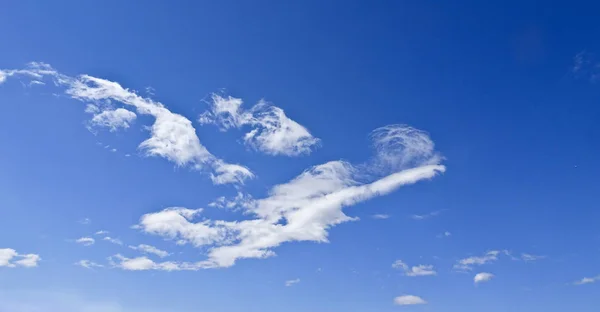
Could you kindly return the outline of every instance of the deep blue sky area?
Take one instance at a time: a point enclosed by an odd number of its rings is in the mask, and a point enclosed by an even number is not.
[[[47,312],[410,311],[448,312],[503,311],[597,311],[600,304],[600,212],[598,208],[600,137],[600,3],[589,1],[79,1],[24,1],[0,3],[0,119],[0,312]],[[282,110],[309,142],[303,153],[243,137],[259,130],[268,131],[259,112],[266,107]],[[171,151],[179,156],[151,155],[141,142],[158,136],[159,119],[181,114],[174,124],[193,127],[191,133],[165,125],[166,138],[201,144],[215,158],[178,163],[177,159],[198,151],[188,146]],[[113,88],[97,99],[72,90],[87,77],[82,74],[115,83],[165,109],[156,114],[117,96]],[[347,161],[344,189],[337,194],[336,178],[329,177],[285,189],[274,186],[291,183],[299,174],[318,175],[311,167],[339,160]],[[401,155],[384,165],[373,130],[420,129],[407,135]],[[377,189],[379,180],[405,169],[430,170],[436,165],[437,174],[386,193]],[[224,163],[237,164],[250,171],[244,181],[214,182]],[[238,115],[219,115],[212,95],[243,99]],[[342,211],[328,202],[357,191],[368,183],[369,200],[347,198]],[[202,224],[225,231],[201,245]],[[234,265],[205,265],[225,254],[235,258]],[[266,216],[252,210],[253,204],[265,208],[280,204]],[[235,256],[246,248],[266,253],[261,256]],[[123,123],[112,127],[97,120],[107,116]],[[43,62],[53,73],[31,75]],[[297,143],[291,130],[276,138]],[[222,116],[238,123],[228,130]],[[335,211],[356,219],[337,220]],[[201,208],[192,218],[183,212]],[[264,98],[268,105],[252,107]],[[265,228],[250,221],[270,223]],[[237,202],[227,209],[225,201]],[[313,189],[315,197],[303,195]]]

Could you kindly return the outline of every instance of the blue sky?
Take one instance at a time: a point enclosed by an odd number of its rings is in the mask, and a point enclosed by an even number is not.
[[[163,1],[129,2],[23,1],[3,5],[0,38],[0,141],[3,147],[0,157],[0,312],[306,311],[596,311],[600,301],[600,236],[597,198],[600,78],[598,5],[587,3],[544,4],[525,1],[437,3],[420,1],[342,2],[303,1],[295,3],[270,1],[169,4]]]

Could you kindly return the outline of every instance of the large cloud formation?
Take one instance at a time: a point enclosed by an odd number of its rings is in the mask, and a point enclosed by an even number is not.
[[[438,163],[442,158],[434,152],[433,143],[425,133],[405,125],[392,125],[377,129],[373,133],[376,160],[365,164],[355,165],[342,161],[332,161],[310,168],[288,182],[272,187],[266,198],[254,199],[248,196],[237,196],[226,206],[238,208],[253,218],[241,221],[229,221],[204,219],[198,220],[204,210],[174,207],[143,215],[135,227],[144,232],[198,247],[208,247],[208,259],[191,263],[172,262],[156,263],[145,257],[130,259],[117,254],[116,265],[125,269],[196,270],[203,268],[229,267],[235,264],[237,260],[251,258],[267,258],[275,255],[274,249],[283,243],[297,241],[328,242],[328,231],[337,224],[358,220],[345,214],[344,208],[396,190],[401,186],[432,178],[445,170],[445,166]],[[388,172],[369,181],[360,181],[366,176],[374,176],[370,173],[373,166],[387,168]]]
[[[72,77],[60,73],[47,64],[34,62],[29,64],[26,69],[14,70],[0,70],[0,84],[10,77],[18,77],[27,79],[38,84],[44,84],[43,80],[50,80],[55,86],[65,88],[64,93],[73,98],[92,105],[87,106],[86,111],[93,114],[91,125],[108,127],[113,131],[119,128],[127,128],[136,115],[125,108],[113,108],[114,103],[118,103],[128,108],[135,109],[138,114],[151,116],[156,119],[150,128],[150,137],[141,143],[139,147],[145,155],[162,157],[179,166],[188,166],[194,169],[210,169],[212,182],[216,184],[241,183],[255,176],[248,168],[240,165],[227,163],[211,154],[201,142],[190,120],[183,116],[172,112],[161,103],[148,98],[141,97],[136,92],[123,87],[119,83],[87,75]]]

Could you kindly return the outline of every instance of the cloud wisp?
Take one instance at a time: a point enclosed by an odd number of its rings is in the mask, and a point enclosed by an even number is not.
[[[413,167],[400,167],[389,157],[384,158],[395,165],[388,165],[388,172],[370,181],[360,181],[368,170],[362,165],[355,166],[345,161],[332,161],[312,167],[288,182],[274,186],[266,197],[257,199],[247,196],[236,196],[231,207],[240,211],[251,218],[239,221],[200,219],[203,210],[174,207],[143,215],[135,227],[143,232],[208,250],[208,259],[193,263],[177,263],[180,267],[173,267],[174,262],[164,263],[156,263],[146,258],[129,259],[122,256],[114,258],[129,265],[121,265],[122,268],[132,267],[150,269],[193,269],[229,267],[235,264],[237,260],[252,258],[267,258],[275,255],[274,249],[283,243],[292,242],[329,242],[328,233],[331,228],[344,222],[357,221],[358,218],[349,216],[344,213],[343,208],[392,192],[403,186],[424,180],[428,180],[445,171],[445,167],[440,164],[431,164],[430,153],[422,154],[411,152],[410,158],[399,151],[388,151],[379,143],[375,157],[379,159],[380,153],[394,154],[404,159],[404,165]],[[412,147],[393,143],[389,148],[412,151]],[[407,127],[402,125],[385,127],[394,136],[398,127]],[[384,139],[383,130],[379,129],[377,139]],[[385,168],[379,160],[378,169]],[[136,266],[130,265],[134,259]]]
[[[438,210],[426,214],[420,215],[416,215],[418,214],[411,215],[411,218],[414,220],[424,220],[439,216],[444,210]]]
[[[104,266],[102,265],[89,260],[81,260],[74,263],[74,265],[79,266],[83,268],[89,269],[98,268],[103,268]]]
[[[19,254],[16,250],[9,248],[0,249],[0,267],[7,267],[11,268],[20,267],[30,268],[38,266],[38,262],[41,261],[41,257],[36,254]]]
[[[298,277],[297,279],[289,280],[285,281],[285,285],[286,287],[290,287],[296,284],[300,283],[300,279]]]
[[[138,251],[148,254],[153,254],[161,258],[167,257],[171,254],[167,252],[159,249],[153,246],[145,244],[141,244],[137,246],[129,246],[129,248]]]
[[[84,246],[90,246],[94,244],[95,243],[95,239],[90,237],[82,237],[76,240],[75,241],[75,242]]]
[[[392,268],[399,269],[403,271],[405,276],[413,277],[422,276],[433,276],[438,274],[434,269],[433,265],[424,265],[410,266],[401,260],[397,260],[392,264]]]
[[[233,128],[249,127],[251,130],[244,135],[243,139],[246,145],[256,150],[272,155],[296,156],[309,154],[321,142],[316,138],[303,126],[288,117],[282,109],[265,101],[261,100],[249,110],[245,110],[241,107],[243,103],[242,99],[229,96],[225,97],[217,94],[212,94],[209,104],[209,110],[203,113],[199,118],[200,124],[216,124],[223,132]]]
[[[573,283],[575,285],[582,285],[594,283],[600,281],[600,275],[593,277],[585,277]]]
[[[228,163],[212,154],[202,145],[190,120],[179,114],[174,113],[161,103],[147,97],[142,97],[136,92],[123,87],[116,82],[84,74],[76,77],[71,77],[60,73],[47,64],[34,62],[29,64],[26,69],[18,70],[0,70],[0,84],[10,77],[17,77],[35,81],[50,80],[55,87],[63,89],[65,95],[88,104],[86,111],[94,115],[89,126],[99,126],[108,127],[112,132],[122,128],[127,128],[137,115],[126,108],[134,110],[141,115],[146,115],[154,117],[154,123],[149,127],[150,137],[139,144],[139,148],[145,156],[152,156],[164,158],[178,166],[210,171],[210,177],[214,184],[241,183],[255,176],[248,168],[240,165]],[[123,107],[115,108],[115,103]]]

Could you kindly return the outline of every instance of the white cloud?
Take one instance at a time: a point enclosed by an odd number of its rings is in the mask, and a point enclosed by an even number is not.
[[[439,238],[450,237],[452,235],[449,231],[445,231],[445,232],[436,236]]]
[[[97,268],[105,267],[102,265],[89,260],[81,260],[77,262],[76,261],[75,265],[80,266],[84,268],[91,269],[96,267]]]
[[[33,78],[39,80],[46,77],[52,80],[56,86],[65,87],[65,93],[73,98],[92,105],[87,106],[86,111],[98,114],[97,123],[111,127],[122,127],[126,121],[128,125],[134,116],[124,110],[103,114],[100,108],[105,103],[119,103],[125,106],[134,108],[138,114],[151,116],[156,119],[150,128],[150,137],[139,145],[140,150],[147,156],[155,156],[164,158],[179,166],[187,166],[197,170],[211,169],[212,173],[211,177],[215,184],[234,183],[241,183],[255,176],[248,168],[239,165],[227,163],[211,154],[201,143],[190,120],[181,115],[173,113],[161,103],[148,98],[141,97],[136,92],[122,87],[119,83],[87,75],[81,75],[77,77],[70,77],[59,73],[46,64],[40,63],[30,63],[26,70],[2,70],[3,77],[18,76]]]
[[[90,246],[94,244],[96,240],[90,237],[82,237],[78,239],[74,242],[84,245],[82,246]]]
[[[487,282],[494,278],[494,275],[490,273],[484,272],[483,272],[475,275],[474,279],[474,283],[477,284],[483,282]]]
[[[595,283],[595,282],[600,281],[600,275],[599,275],[595,277],[585,277],[580,280],[573,283],[575,285],[581,285]]]
[[[415,220],[423,220],[435,217],[440,215],[444,210],[438,210],[422,215],[412,215],[411,218]]]
[[[430,164],[437,164],[442,161],[442,157],[435,151],[434,144],[427,133],[407,125],[396,124],[382,127],[375,130],[371,133],[371,138],[373,142],[373,148],[377,151],[376,166],[386,169],[397,170],[401,168],[420,166]]]
[[[113,110],[108,109],[100,112],[94,113],[94,115],[90,122],[91,126],[105,127],[109,128],[112,132],[116,131],[120,128],[126,129],[129,128],[131,123],[136,119],[137,115],[130,111],[122,108],[118,108]]]
[[[197,264],[185,262],[174,262],[170,261],[157,263],[148,258],[144,256],[135,258],[127,258],[119,254],[118,254],[108,258],[112,266],[125,270],[134,271],[159,270],[166,271],[198,270],[200,268]]]
[[[521,254],[521,259],[524,261],[529,262],[543,259],[546,257],[544,256],[535,255],[524,253]]]
[[[91,223],[91,219],[87,218],[84,218],[82,219],[77,222],[83,225],[89,225]]]
[[[373,220],[374,219],[378,219],[383,220],[381,219],[386,219],[390,218],[390,216],[386,214],[376,214],[372,215]]]
[[[399,305],[419,305],[428,304],[425,300],[420,297],[412,295],[403,295],[395,298],[394,299],[394,304]]]
[[[344,161],[333,161],[311,168],[290,181],[272,188],[266,198],[249,200],[246,196],[235,206],[253,218],[240,221],[228,221],[204,219],[195,222],[203,210],[177,207],[169,208],[162,211],[143,215],[136,227],[145,232],[177,241],[182,241],[198,247],[206,246],[208,251],[208,259],[194,264],[199,268],[226,267],[234,265],[237,260],[247,258],[266,258],[275,255],[273,249],[284,243],[298,241],[328,242],[328,232],[331,227],[341,223],[359,220],[344,214],[343,208],[379,196],[387,194],[405,185],[432,178],[446,169],[443,165],[429,164],[392,172],[385,176],[368,183],[356,181],[365,176],[364,166],[354,166]],[[430,159],[424,158],[421,163],[429,163]]]
[[[129,248],[145,253],[149,253],[154,254],[162,258],[166,257],[170,255],[168,252],[161,250],[153,246],[148,245],[144,244],[141,244],[137,246],[129,246]]]
[[[105,241],[107,241],[114,244],[119,245],[123,245],[123,243],[120,239],[109,237],[111,236],[107,236],[102,239]]]
[[[289,280],[285,281],[285,286],[288,287],[292,286],[296,284],[300,283],[300,279],[298,277],[297,279]]]
[[[25,268],[37,267],[38,263],[41,259],[40,255],[34,254],[20,254],[16,252],[16,250],[9,248],[0,249],[0,267],[12,267],[10,268],[19,267],[27,267]]]
[[[454,265],[454,269],[462,271],[468,271],[472,270],[472,267],[478,265],[483,265],[487,263],[494,262],[498,260],[498,255],[502,252],[497,250],[492,250],[483,255],[479,257],[475,256],[459,260],[457,264]]]
[[[219,126],[223,132],[231,128],[239,128],[247,125],[253,129],[244,135],[244,142],[249,146],[266,154],[275,155],[297,156],[310,153],[312,148],[319,144],[319,139],[313,137],[307,129],[293,120],[287,117],[283,110],[262,100],[248,111],[241,109],[243,102],[240,98],[224,97],[213,93],[209,110],[200,116],[199,122],[203,124],[211,123]]]
[[[104,235],[109,234],[109,231],[104,230],[100,230],[96,232],[95,235]]]
[[[392,264],[392,268],[396,269],[400,269],[404,271],[404,275],[411,277],[422,276],[430,276],[437,275],[437,273],[434,269],[433,265],[419,265],[411,267],[405,263],[401,260],[397,260]]]

